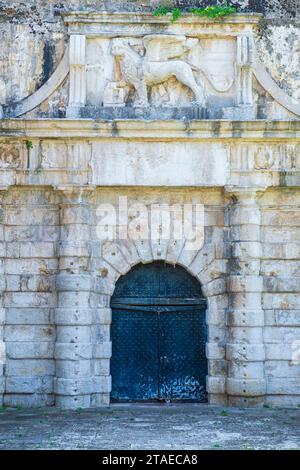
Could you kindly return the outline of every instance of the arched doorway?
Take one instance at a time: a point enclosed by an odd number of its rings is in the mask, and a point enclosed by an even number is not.
[[[206,393],[205,384],[207,372],[207,362],[205,353],[206,333],[205,313],[206,309],[206,301],[203,297],[199,282],[182,267],[170,265],[160,261],[145,265],[141,264],[136,266],[126,275],[121,277],[117,283],[111,302],[112,312],[112,355],[111,364],[112,386],[111,401],[148,401],[152,400],[169,401],[206,401]]]

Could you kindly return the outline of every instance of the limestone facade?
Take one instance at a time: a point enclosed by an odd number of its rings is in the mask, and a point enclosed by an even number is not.
[[[186,16],[176,23],[145,13],[71,11],[63,15],[67,31],[65,50],[54,72],[32,93],[17,100],[2,99],[0,130],[0,204],[1,298],[0,315],[0,405],[29,406],[55,405],[62,408],[98,407],[109,404],[111,387],[110,360],[113,346],[110,340],[111,309],[110,300],[117,280],[135,265],[160,260],[183,266],[198,279],[208,303],[206,316],[208,328],[207,355],[208,367],[207,390],[210,403],[236,406],[277,405],[300,405],[300,103],[272,78],[257,51],[255,35],[262,16],[255,14],[238,14],[219,21]],[[179,244],[170,238],[103,241],[98,237],[99,205],[117,205],[120,197],[127,198],[128,204],[202,204],[204,208],[204,244],[198,249],[189,251],[184,237]],[[61,105],[59,97],[67,100],[65,114],[53,117],[50,110]]]

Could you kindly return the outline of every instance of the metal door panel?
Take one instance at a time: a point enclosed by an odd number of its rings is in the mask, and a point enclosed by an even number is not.
[[[157,399],[158,395],[158,349],[157,345],[158,337],[158,328],[157,315],[156,310],[148,313],[123,309],[125,310],[114,310],[113,317],[112,339],[113,351],[111,362],[112,376],[112,392],[111,396],[112,400],[125,401],[137,401]]]
[[[160,400],[168,400],[206,401],[205,380],[206,382],[207,369],[205,353],[206,332],[205,317],[205,311],[201,310],[183,311],[171,312],[163,312],[159,313],[159,396]]]

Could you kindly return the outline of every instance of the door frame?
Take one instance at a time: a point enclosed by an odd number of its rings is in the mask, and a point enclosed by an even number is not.
[[[191,285],[192,290],[196,283],[199,284],[199,297],[163,297],[133,297],[115,297],[114,294],[111,298],[110,305],[113,314],[113,309],[122,311],[133,310],[140,312],[145,310],[145,315],[147,315],[146,311],[152,310],[158,314],[160,309],[170,309],[174,308],[174,311],[182,310],[181,315],[184,315],[184,310],[188,310],[192,307],[197,309],[199,316],[201,310],[204,317],[204,323],[203,338],[206,343],[208,338],[207,323],[205,320],[207,307],[207,301],[202,292],[201,285],[198,280],[185,269],[184,270],[189,278],[193,278],[197,281],[192,284]],[[190,398],[190,400],[182,398],[183,399],[174,399],[174,401],[178,401],[203,402],[208,400],[198,399],[200,400]],[[120,402],[124,401],[131,402],[141,401],[142,402],[152,401],[156,399],[142,400],[137,400],[133,399],[123,400],[121,398]],[[157,396],[157,401],[165,401],[159,396],[160,384],[158,378],[157,388],[158,387]],[[160,363],[158,358],[157,368],[159,372]],[[208,364],[206,364],[205,372],[208,373]],[[149,263],[149,265],[156,264],[154,261],[153,263]],[[126,275],[122,277],[125,281]],[[207,394],[207,387],[205,387],[205,391]],[[162,264],[161,260],[156,260]],[[205,352],[206,360],[207,362],[207,356]],[[182,270],[182,266],[179,268]],[[170,315],[172,314],[170,310]],[[159,335],[157,339],[159,340]]]

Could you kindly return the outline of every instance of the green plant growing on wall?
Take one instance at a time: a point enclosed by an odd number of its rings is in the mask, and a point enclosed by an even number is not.
[[[237,8],[229,4],[227,0],[219,4],[201,8],[191,8],[185,11],[200,17],[205,17],[214,19],[234,14],[238,12]],[[167,6],[161,5],[153,12],[154,16],[164,16],[170,13],[172,16],[171,21],[174,22],[178,20],[182,16],[183,10],[177,7]]]
[[[25,141],[26,147],[28,151],[33,148],[33,142],[29,140],[27,140]]]

